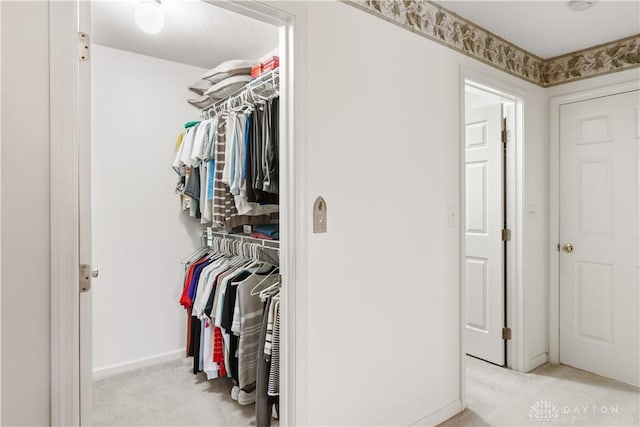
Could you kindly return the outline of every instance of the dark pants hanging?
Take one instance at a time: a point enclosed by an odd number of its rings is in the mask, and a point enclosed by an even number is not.
[[[191,341],[193,353],[193,374],[197,374],[199,372],[200,358],[200,348],[201,322],[196,316],[192,316],[192,330]]]
[[[239,342],[239,337],[232,333],[230,336],[229,362],[230,366],[228,368],[233,380],[235,385],[239,385],[239,362],[238,358],[237,353]]]
[[[264,308],[262,325],[259,345],[257,365],[256,403],[256,415],[257,427],[267,427],[271,425],[271,420],[272,406],[278,401],[278,397],[272,397],[268,396],[268,388],[270,368],[270,361],[266,360],[264,353],[268,319],[269,304],[273,302],[269,299]]]

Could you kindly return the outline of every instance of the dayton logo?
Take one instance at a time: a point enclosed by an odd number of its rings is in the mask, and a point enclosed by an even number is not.
[[[549,401],[539,401],[529,409],[529,416],[536,424],[540,423],[543,427],[548,425],[558,419],[560,415],[560,411],[556,405]]]

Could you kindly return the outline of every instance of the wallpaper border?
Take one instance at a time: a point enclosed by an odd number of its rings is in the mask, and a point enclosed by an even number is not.
[[[544,87],[548,87],[584,79],[640,67],[640,34],[548,59],[543,59],[523,49],[487,30],[435,3],[427,0],[341,0],[345,3],[459,52],[531,83]]]
[[[545,59],[541,85],[547,87],[618,72],[640,67],[640,33],[632,36],[551,58]]]

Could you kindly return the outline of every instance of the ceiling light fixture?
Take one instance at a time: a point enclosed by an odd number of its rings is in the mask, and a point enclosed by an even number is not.
[[[142,0],[135,11],[135,19],[136,23],[141,30],[149,34],[157,34],[164,28],[164,16],[161,7],[161,0]]]
[[[569,8],[573,11],[582,11],[588,9],[593,6],[596,2],[596,0],[570,0],[568,3]]]

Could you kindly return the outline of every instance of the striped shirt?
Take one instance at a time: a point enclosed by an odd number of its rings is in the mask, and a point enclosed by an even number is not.
[[[269,223],[272,219],[277,218],[277,215],[259,215],[255,216],[243,215],[239,215],[236,207],[234,195],[231,192],[230,186],[223,181],[223,172],[225,168],[227,145],[227,128],[228,120],[221,117],[218,121],[214,143],[215,166],[213,202],[213,212],[212,225],[217,228],[228,230],[241,225],[253,225]]]
[[[280,276],[276,274],[269,276],[254,274],[238,284],[237,297],[240,319],[240,332],[238,357],[239,359],[239,387],[246,392],[251,392],[255,390],[256,384],[256,373],[263,316],[263,304],[258,295],[255,296],[251,295],[251,290],[259,283],[262,290],[280,280]]]
[[[280,302],[276,301],[275,313],[275,317],[273,337],[273,343],[271,353],[271,362],[268,386],[268,396],[279,396],[280,384],[279,372],[280,362],[279,352],[280,350]]]

